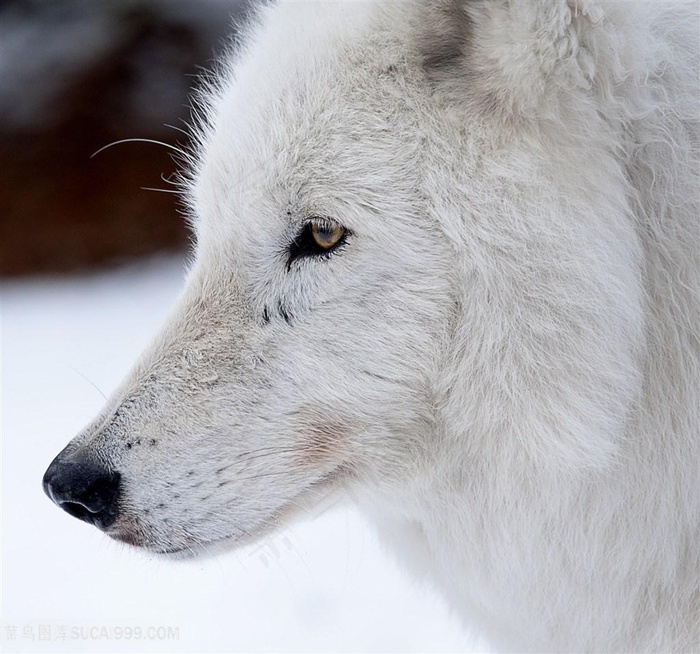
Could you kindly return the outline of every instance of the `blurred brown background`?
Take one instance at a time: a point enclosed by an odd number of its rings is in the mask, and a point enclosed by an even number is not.
[[[64,271],[118,261],[156,251],[185,247],[188,237],[176,194],[141,189],[147,187],[174,190],[166,181],[178,168],[168,147],[140,142],[116,144],[91,158],[98,149],[120,139],[137,138],[155,139],[175,146],[187,145],[187,135],[166,125],[182,129],[190,118],[188,95],[202,69],[208,70],[245,13],[245,2],[233,0],[0,0],[0,275],[6,277],[31,273]]]

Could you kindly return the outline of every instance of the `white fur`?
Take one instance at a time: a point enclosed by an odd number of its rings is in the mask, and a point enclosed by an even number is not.
[[[196,254],[182,298],[163,331],[98,419],[71,447],[88,449],[123,475],[121,515],[111,534],[154,550],[199,549],[217,541],[257,537],[296,508],[340,487],[349,487],[409,568],[438,585],[460,615],[501,649],[524,651],[697,651],[700,647],[700,456],[698,384],[698,16],[696,3],[468,0],[417,0],[393,3],[285,3],[263,7],[204,97],[199,143],[187,189],[197,238]],[[326,260],[303,259],[286,266],[287,246],[310,216],[327,216],[352,231],[346,247]]]

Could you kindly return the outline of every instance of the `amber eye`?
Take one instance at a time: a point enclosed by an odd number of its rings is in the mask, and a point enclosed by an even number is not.
[[[327,258],[333,253],[339,251],[345,243],[351,232],[335,221],[324,218],[312,218],[303,226],[298,234],[290,244],[287,262],[287,270],[291,269],[291,265],[295,260],[307,257]]]
[[[337,224],[325,221],[318,223],[312,223],[310,226],[310,233],[316,245],[325,250],[329,250],[338,244],[345,235],[345,229]]]

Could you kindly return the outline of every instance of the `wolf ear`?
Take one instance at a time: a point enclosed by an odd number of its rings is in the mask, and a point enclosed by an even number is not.
[[[490,111],[525,112],[536,109],[547,89],[557,82],[558,72],[575,68],[576,75],[583,73],[583,83],[590,83],[593,73],[591,64],[585,71],[579,70],[581,30],[585,29],[585,23],[600,21],[600,13],[590,0],[421,0],[417,25],[419,52],[424,70],[434,86],[459,100],[482,106]]]
[[[462,71],[467,51],[467,46],[470,40],[470,16],[467,10],[465,0],[430,0],[421,7],[423,13],[420,17],[419,40],[418,45],[424,67],[429,76],[438,79],[458,74]]]

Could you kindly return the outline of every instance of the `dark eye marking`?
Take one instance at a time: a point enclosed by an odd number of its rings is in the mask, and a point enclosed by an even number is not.
[[[314,217],[305,223],[290,245],[288,251],[287,270],[290,270],[293,261],[306,257],[314,257],[327,258],[334,252],[338,251],[347,241],[349,231],[338,223],[327,218]]]
[[[286,308],[282,303],[281,300],[278,305],[278,309],[281,316],[287,324],[291,324],[292,318],[290,314]]]
[[[285,321],[288,325],[292,324],[294,316],[290,313],[289,309],[285,306],[281,300],[277,304],[277,313],[272,314],[270,309],[266,304],[263,308],[261,319],[261,324],[266,325],[271,322],[273,315],[278,316]]]

